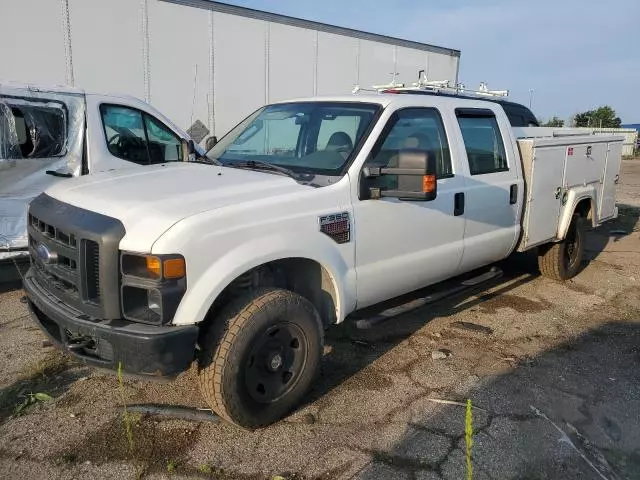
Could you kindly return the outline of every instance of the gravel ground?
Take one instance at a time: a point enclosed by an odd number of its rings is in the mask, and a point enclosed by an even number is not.
[[[589,234],[587,249],[590,262],[575,280],[561,285],[536,274],[535,259],[526,254],[502,263],[503,277],[482,289],[399,317],[368,330],[357,330],[352,321],[328,330],[322,376],[303,406],[284,421],[262,430],[249,433],[224,423],[130,414],[128,424],[132,436],[129,442],[121,410],[123,398],[128,405],[147,403],[205,407],[194,383],[194,369],[168,384],[127,380],[120,386],[116,377],[69,361],[50,347],[27,315],[21,292],[12,282],[0,286],[0,478],[177,478],[268,479],[278,474],[286,478],[363,479],[465,479],[465,401],[472,399],[474,432],[473,459],[474,479],[640,479],[640,381],[640,241],[640,160],[625,161],[620,187],[621,219]],[[15,413],[16,407],[37,392],[47,393],[52,399],[34,403]],[[433,351],[451,352],[446,358],[434,358]]]

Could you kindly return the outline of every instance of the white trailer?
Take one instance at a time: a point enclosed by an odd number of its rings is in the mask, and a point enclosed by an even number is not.
[[[22,0],[2,3],[2,40],[0,44],[0,81],[76,85],[91,91],[124,93],[146,100],[198,140],[201,135],[188,129],[198,120],[212,133],[219,137],[250,113],[266,103],[302,96],[343,94],[358,84],[368,85],[397,73],[397,81],[412,82],[418,70],[426,70],[428,77],[456,83],[460,54],[458,50],[378,35],[205,0]]]

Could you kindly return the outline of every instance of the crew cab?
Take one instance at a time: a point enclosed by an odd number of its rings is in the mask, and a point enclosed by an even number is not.
[[[28,203],[49,187],[73,177],[117,169],[182,160],[186,156],[183,146],[190,137],[149,104],[130,96],[91,93],[79,88],[64,86],[42,86],[13,83],[0,84],[0,261],[28,255],[26,219]]]
[[[28,216],[31,265],[24,284],[34,319],[56,344],[87,363],[150,377],[174,376],[198,361],[200,389],[209,406],[225,419],[246,428],[257,428],[278,420],[296,406],[313,383],[321,362],[324,330],[358,310],[505,259],[515,252],[538,247],[542,273],[557,280],[572,278],[581,268],[585,223],[595,226],[616,216],[615,185],[620,165],[622,138],[578,135],[558,136],[546,129],[512,128],[501,104],[480,99],[440,96],[383,94],[304,99],[265,106],[246,118],[197,161],[154,165],[142,170],[124,170],[71,180],[50,188],[31,203]]]

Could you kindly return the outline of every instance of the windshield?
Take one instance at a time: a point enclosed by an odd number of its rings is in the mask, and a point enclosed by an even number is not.
[[[344,167],[355,153],[360,142],[381,107],[376,104],[349,102],[294,102],[263,107],[239,124],[207,152],[207,156],[227,165],[248,161],[263,162],[284,167],[296,172],[326,175],[341,175]]]

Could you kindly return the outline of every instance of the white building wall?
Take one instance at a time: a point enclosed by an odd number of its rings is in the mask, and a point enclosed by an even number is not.
[[[122,92],[144,99],[142,48],[140,31],[142,19],[139,2],[128,0],[69,0],[69,9],[71,28],[71,40],[73,59],[73,68],[76,85],[91,91]],[[48,0],[48,3],[57,4],[59,10],[60,1]],[[45,44],[48,40],[42,36],[42,40]],[[61,17],[59,12],[54,18]],[[42,81],[49,83],[48,79]]]
[[[384,39],[378,41],[357,32],[332,33],[336,30],[319,24],[289,25],[297,20],[259,13],[256,18],[220,11],[220,5],[194,0],[179,0],[193,5],[178,4],[175,0],[5,0],[2,7],[3,36],[14,40],[0,42],[0,80],[47,84],[64,84],[69,64],[65,54],[65,24],[62,6],[68,4],[71,36],[72,68],[75,85],[94,91],[125,93],[146,99],[185,130],[197,119],[220,136],[253,111],[268,102],[313,95],[348,94],[357,83],[366,89],[374,84],[389,83],[395,71],[399,81],[410,83],[416,80],[418,70],[425,69],[430,79],[456,81],[459,57],[448,50],[425,46],[407,47],[406,42]]]
[[[209,56],[211,40],[209,22],[209,12],[201,9],[187,8],[173,4],[149,0],[148,7],[149,50],[149,84],[150,102],[179,126],[185,130],[197,119],[208,125],[210,63]],[[137,47],[137,62],[142,66],[142,49]],[[139,71],[135,77],[143,81],[143,72]],[[140,38],[131,44],[138,46],[141,42]],[[137,6],[139,2],[124,0]]]
[[[43,0],[30,0],[12,1],[2,0],[0,11],[1,26],[0,31],[1,38],[0,45],[0,81],[14,81],[32,83],[43,83],[64,84],[66,67],[61,9],[59,2]]]

